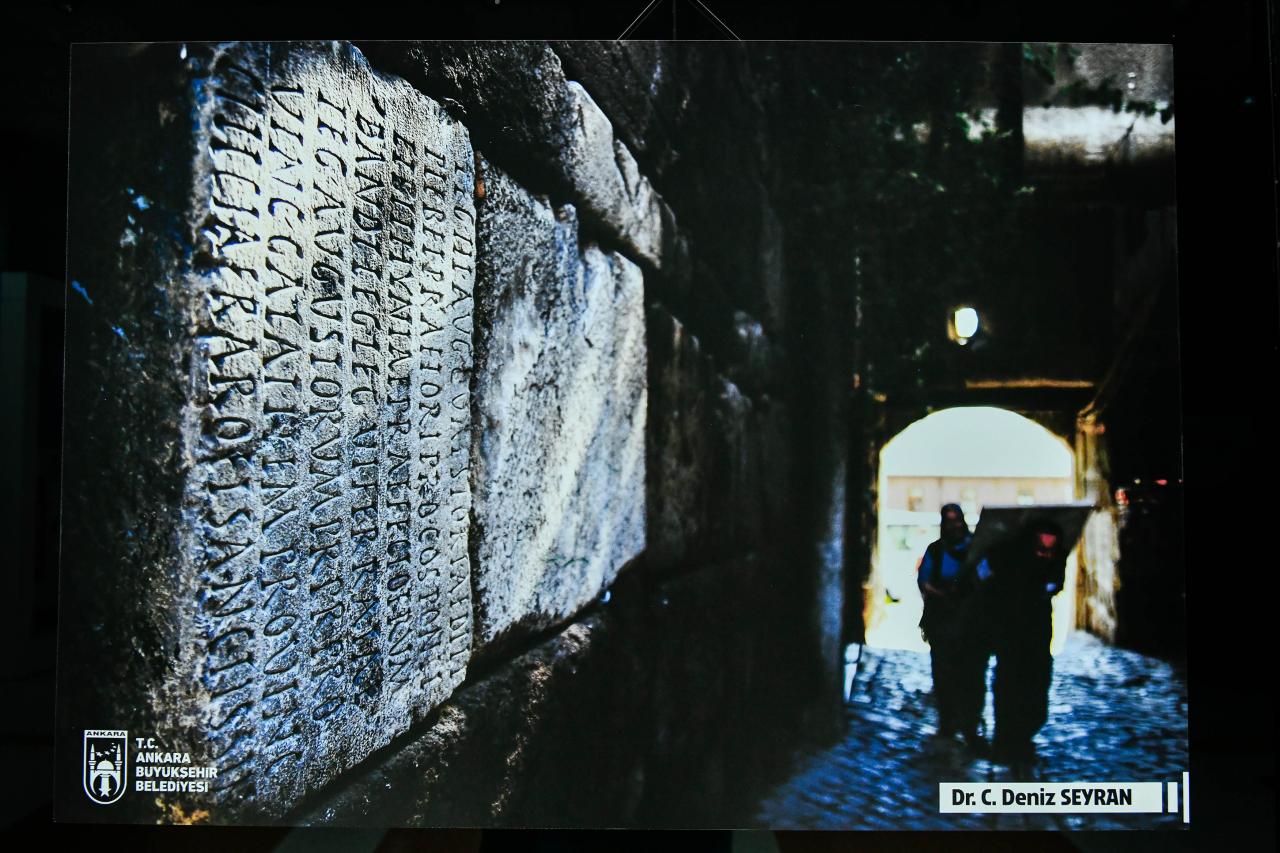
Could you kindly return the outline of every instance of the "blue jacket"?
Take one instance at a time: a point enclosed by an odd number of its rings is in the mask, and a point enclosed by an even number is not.
[[[968,547],[972,540],[972,535],[966,537],[954,549],[950,549],[940,540],[935,541],[926,550],[918,569],[918,583],[923,593],[926,582],[935,587],[945,588],[957,585],[963,580],[962,575],[963,563]],[[974,575],[980,584],[991,578],[992,573],[989,563],[985,557],[974,568]]]

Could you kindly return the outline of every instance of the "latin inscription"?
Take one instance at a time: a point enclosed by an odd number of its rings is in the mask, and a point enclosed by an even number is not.
[[[407,85],[373,74],[353,50],[241,45],[216,53],[200,88],[200,147],[194,196],[199,223],[192,278],[191,398],[188,413],[187,558],[193,619],[184,624],[184,660],[204,699],[197,727],[211,745],[218,796],[289,799],[323,783],[380,746],[450,694],[464,677],[472,633],[468,551],[471,341],[475,243],[474,159],[465,130]]]

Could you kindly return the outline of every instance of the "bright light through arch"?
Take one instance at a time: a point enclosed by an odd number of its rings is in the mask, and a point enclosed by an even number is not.
[[[867,641],[872,646],[925,649],[917,628],[922,605],[914,579],[915,566],[925,546],[938,537],[938,511],[943,503],[954,502],[964,506],[968,525],[975,528],[983,504],[1040,504],[1068,502],[1074,499],[1074,456],[1067,442],[1026,417],[995,407],[958,407],[935,412],[909,425],[884,446],[880,455],[878,533],[867,625]],[[1068,561],[1068,587],[1054,599],[1054,651],[1058,650],[1074,620],[1075,557]]]
[[[956,407],[935,412],[911,424],[886,444],[881,453],[881,469],[941,476],[1026,476],[1071,477],[1073,468],[1072,452],[1065,441],[1024,416],[997,407]]]

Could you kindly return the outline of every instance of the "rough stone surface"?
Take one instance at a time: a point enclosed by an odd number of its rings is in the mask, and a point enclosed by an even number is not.
[[[545,627],[569,617],[608,586],[622,566],[644,551],[645,438],[647,391],[642,277],[639,268],[622,256],[591,245],[579,249],[575,211],[570,205],[555,211],[544,201],[531,196],[486,161],[481,168],[485,188],[478,230],[480,257],[477,286],[476,443],[472,457],[476,542],[477,642],[483,646],[516,626],[525,631]]]
[[[710,550],[711,506],[713,498],[712,461],[716,443],[711,418],[716,393],[714,367],[698,341],[681,322],[657,306],[647,313],[650,357],[650,433],[648,491],[648,545],[645,564],[656,569],[672,568],[704,556]]]
[[[560,152],[560,164],[567,182],[586,213],[617,234],[625,247],[656,268],[663,267],[664,225],[674,222],[674,215],[664,209],[664,204],[624,144],[615,138],[608,118],[579,83],[570,80],[567,85],[570,129],[566,145]]]
[[[787,405],[765,393],[749,396],[735,383],[717,372],[717,365],[686,325],[658,305],[649,310],[650,372],[650,415],[648,497],[649,529],[646,565],[660,571],[676,570],[778,542],[774,534],[784,531],[790,495],[788,439],[790,425]],[[753,345],[752,328],[759,334],[759,325],[744,320],[748,329],[741,340],[745,351]]]
[[[1118,584],[1119,540],[1118,512],[1112,501],[1108,484],[1110,477],[1108,455],[1103,435],[1096,425],[1086,420],[1081,422],[1076,441],[1077,467],[1077,487],[1086,499],[1096,501],[1100,510],[1089,515],[1082,533],[1080,545],[1083,567],[1080,583],[1077,588],[1077,624],[1112,643],[1116,639],[1117,619],[1116,596]]]
[[[726,371],[728,378],[747,393],[757,395],[781,388],[786,381],[781,348],[766,333],[761,323],[745,311],[738,310],[733,313],[732,344],[727,358]]]
[[[780,341],[793,295],[782,292],[799,259],[783,252],[783,238],[797,224],[797,215],[825,207],[830,187],[796,195],[778,175],[804,173],[827,153],[792,141],[794,134],[813,134],[821,110],[797,120],[782,117],[793,104],[778,88],[788,73],[788,52],[743,50],[740,44],[593,45],[555,43],[567,69],[609,116],[616,134],[630,146],[642,137],[654,150],[633,149],[646,174],[677,215],[681,234],[690,242],[694,267],[689,285],[668,280],[665,259],[658,291],[669,308],[694,330],[708,351],[725,358],[732,344],[729,320],[735,310],[745,310],[761,323],[770,336]],[[804,169],[781,165],[794,159]],[[800,91],[809,92],[811,81],[804,81]],[[668,137],[679,144],[658,143]]]
[[[721,450],[717,456],[715,477],[717,501],[712,516],[718,520],[716,538],[718,547],[731,550],[776,546],[781,543],[776,534],[785,533],[792,494],[789,473],[792,462],[788,447],[790,414],[786,404],[767,395],[748,397],[731,381],[718,376],[713,420]]]
[[[655,584],[650,573],[624,572],[605,598],[570,625],[516,658],[502,661],[455,693],[432,720],[291,818],[307,824],[352,825],[583,827],[718,827],[747,824],[762,794],[783,779],[800,750],[819,741],[803,724],[794,698],[818,690],[838,695],[838,689],[805,681],[796,662],[803,656],[787,629],[798,616],[790,596],[794,564],[747,558],[705,567]]]
[[[71,682],[100,716],[63,721],[73,730],[107,725],[157,737],[163,747],[218,769],[208,792],[138,797],[173,814],[212,805],[220,821],[239,810],[275,814],[388,743],[448,696],[465,676],[472,635],[468,544],[472,298],[475,258],[474,161],[466,129],[402,81],[378,75],[349,44],[176,47],[161,60],[151,47],[132,82],[105,52],[78,66],[79,107],[136,97],[135,119],[158,122],[164,134],[130,122],[73,128],[73,192],[91,210],[96,198],[125,193],[157,234],[129,214],[111,264],[102,264],[102,235],[117,222],[72,222],[70,275],[99,300],[69,320],[91,374],[97,357],[128,364],[115,378],[149,409],[92,397],[95,389],[68,386],[68,440],[109,448],[145,433],[168,445],[169,474],[154,481],[102,482],[104,472],[70,454],[79,483],[101,485],[105,511],[71,524],[69,535],[138,542],[102,554],[98,564],[72,546],[67,576],[102,578],[124,592],[64,632],[68,650],[77,648],[76,631],[103,631],[101,671]],[[175,138],[142,161],[120,153],[166,134]],[[148,317],[124,309],[139,291],[155,304]],[[135,624],[131,640],[105,635]],[[146,87],[171,86],[161,98]]]
[[[615,137],[612,124],[579,83],[566,79],[559,57],[543,42],[460,42],[372,43],[363,46],[381,63],[447,104],[471,127],[478,146],[523,185],[577,205],[582,217],[628,251],[634,259],[658,269],[671,268],[678,272],[687,266],[688,248],[676,229],[675,216],[641,171],[626,145]]]
[[[516,175],[522,184],[543,191],[561,190],[562,176],[556,165],[569,132],[570,105],[567,83],[559,58],[545,43],[534,41],[456,41],[427,42],[361,42],[361,47],[379,67],[401,75],[427,95],[437,98],[462,119],[471,131],[476,145],[497,162],[519,164],[522,173]]]
[[[630,758],[615,747],[625,739],[624,718],[614,712],[626,705],[627,686],[616,677],[619,653],[616,623],[596,612],[455,694],[440,710],[436,720],[346,787],[292,816],[301,825],[452,826],[583,826],[618,825],[634,808],[638,795]]]
[[[682,103],[687,106],[688,94],[680,84],[672,44],[656,41],[579,41],[553,41],[552,46],[562,61],[569,76],[582,82],[593,98],[611,118],[616,133],[659,178],[668,164],[680,155],[679,148],[671,143],[670,125],[677,124]]]

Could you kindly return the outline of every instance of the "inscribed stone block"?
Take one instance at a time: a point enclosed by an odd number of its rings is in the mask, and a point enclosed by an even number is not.
[[[67,409],[69,523],[65,529],[63,653],[60,767],[73,759],[78,729],[108,727],[147,737],[216,771],[207,787],[124,793],[169,820],[209,807],[216,822],[240,809],[277,815],[389,742],[450,695],[464,677],[473,637],[469,559],[472,321],[475,244],[474,159],[466,129],[402,81],[380,75],[349,44],[271,44],[77,48],[73,73],[70,266],[70,292]],[[112,476],[111,454],[136,457],[137,464]]]

